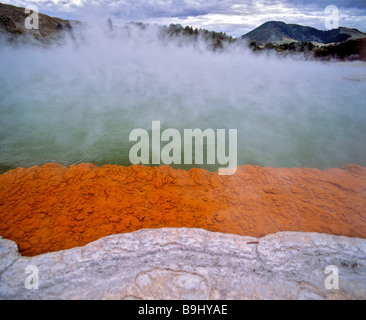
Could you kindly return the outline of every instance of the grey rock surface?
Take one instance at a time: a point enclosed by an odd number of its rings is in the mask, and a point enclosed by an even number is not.
[[[245,237],[211,232],[200,229],[174,228],[140,230],[132,233],[113,235],[98,240],[82,247],[30,257],[21,256],[14,242],[0,238],[0,299],[201,299],[366,299],[366,240],[314,233],[282,232],[261,238]],[[36,274],[26,273],[26,267],[32,265],[38,267],[38,289],[27,289],[25,285],[26,278]],[[325,284],[328,277],[336,277],[336,272],[325,273],[324,270],[331,265],[338,267],[339,289],[326,288]],[[336,284],[334,278],[331,283]]]

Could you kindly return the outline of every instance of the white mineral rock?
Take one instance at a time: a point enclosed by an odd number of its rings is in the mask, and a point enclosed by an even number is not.
[[[366,240],[314,233],[282,232],[261,238],[245,237],[211,232],[200,229],[176,228],[142,230],[131,233],[108,236],[82,247],[30,257],[24,257],[19,254],[16,244],[12,241],[0,238],[0,299],[201,299],[366,299]],[[36,266],[38,270],[38,289],[27,289],[25,284],[36,272],[25,272],[27,266]],[[336,271],[327,274],[323,271],[329,266],[335,266],[338,273],[338,289],[326,287],[327,280],[333,286],[337,285]],[[35,285],[37,281],[34,277],[31,283]]]

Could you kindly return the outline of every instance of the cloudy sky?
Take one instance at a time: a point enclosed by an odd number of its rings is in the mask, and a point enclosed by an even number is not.
[[[76,19],[85,20],[89,17],[96,16],[103,18],[107,16],[111,18],[116,26],[131,21],[141,21],[147,23],[167,24],[174,23],[212,30],[225,32],[235,37],[246,33],[263,23],[270,20],[279,20],[288,23],[295,23],[314,27],[325,30],[325,23],[326,15],[324,10],[329,5],[337,6],[339,10],[339,25],[359,29],[366,32],[366,0],[261,0],[257,1],[251,0],[238,1],[234,0],[99,0],[40,0],[36,1],[28,0],[18,0],[12,1],[0,0],[2,2],[19,6],[36,5],[41,13],[68,19]]]

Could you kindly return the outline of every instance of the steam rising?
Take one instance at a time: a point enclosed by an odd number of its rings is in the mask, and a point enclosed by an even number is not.
[[[115,28],[111,31],[104,27],[91,25],[75,33],[74,37],[65,37],[63,43],[45,48],[26,45],[11,46],[2,43],[0,47],[0,167],[2,171],[19,166],[41,165],[48,162],[56,162],[66,165],[89,162],[99,165],[110,164],[130,165],[128,154],[132,145],[127,137],[134,128],[151,129],[151,121],[161,121],[162,128],[189,129],[238,129],[238,165],[249,164],[279,167],[315,167],[319,168],[338,167],[346,163],[366,164],[366,115],[365,64],[324,63],[263,55],[257,56],[240,46],[233,46],[217,52],[207,49],[205,42],[187,43],[183,40],[161,40],[156,27],[142,28]],[[205,167],[216,171],[218,166]]]

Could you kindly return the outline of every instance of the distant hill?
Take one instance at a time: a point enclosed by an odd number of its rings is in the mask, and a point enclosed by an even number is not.
[[[255,41],[258,43],[281,42],[291,42],[302,41],[322,43],[325,44],[342,42],[348,40],[353,40],[362,38],[366,38],[366,34],[356,29],[352,29],[343,27],[327,31],[319,30],[315,28],[311,27],[294,24],[289,24],[279,21],[269,21],[241,37],[243,39],[247,39]]]
[[[315,28],[275,21],[269,21],[239,38],[234,38],[222,32],[209,31],[204,29],[194,29],[188,26],[184,27],[179,24],[171,24],[167,26],[158,26],[159,40],[168,42],[175,41],[179,45],[190,44],[203,41],[211,51],[222,50],[231,45],[244,45],[242,39],[254,40],[248,45],[252,50],[258,52],[269,50],[274,50],[281,54],[289,54],[304,53],[306,57],[311,56],[319,59],[360,60],[366,61],[366,34],[356,29],[340,28],[328,31],[319,30]],[[27,15],[24,8],[0,3],[0,35],[5,35],[5,38],[16,43],[21,42],[45,45],[62,40],[63,31],[75,31],[76,26],[87,26],[79,21],[61,19],[39,13],[39,30],[27,30],[24,25]],[[131,28],[150,29],[148,24],[131,22],[118,30],[122,32]],[[114,28],[112,22],[109,18],[107,24],[111,32]],[[70,32],[75,40],[76,38],[74,32]],[[106,34],[108,37],[108,28]]]
[[[315,48],[313,51],[314,53],[314,57],[319,59],[326,60],[336,59],[339,60],[349,60],[347,61],[357,60],[366,61],[366,38],[362,39],[349,40],[344,42],[329,45]]]
[[[64,20],[59,18],[53,17],[43,14],[39,13],[39,30],[27,30],[24,25],[26,17],[30,15],[25,13],[25,8],[18,7],[6,4],[0,3],[0,31],[10,36],[27,35],[31,35],[38,39],[46,38],[53,35],[58,33],[62,30],[72,29],[71,22],[68,20]]]
[[[25,20],[28,15],[24,13],[25,8],[8,5],[0,3],[0,35],[3,33],[8,39],[12,40],[21,38],[29,35],[32,37],[26,37],[25,42],[30,42],[27,40],[39,40],[33,44],[38,44],[39,41],[46,44],[53,40],[58,40],[62,30],[71,30],[77,25],[82,26],[83,22],[72,20],[65,20],[43,14],[39,14],[39,30],[27,30],[24,25]],[[177,41],[181,44],[185,42],[193,43],[201,40],[206,41],[207,47],[212,50],[218,50],[223,49],[225,45],[229,45],[235,42],[236,39],[222,32],[209,31],[204,29],[194,29],[188,26],[184,27],[179,24],[171,24],[168,26],[159,26],[159,39],[167,41]],[[148,29],[150,25],[139,22],[131,22],[119,30],[134,28],[139,28],[142,30]],[[111,32],[114,29],[112,20],[108,19],[106,25]]]

